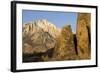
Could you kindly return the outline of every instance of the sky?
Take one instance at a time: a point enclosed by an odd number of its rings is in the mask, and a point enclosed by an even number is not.
[[[71,25],[72,31],[75,32],[76,32],[76,28],[77,18],[77,13],[73,12],[65,12],[51,11],[44,11],[30,10],[23,10],[22,13],[22,21],[23,25],[25,23],[31,22],[37,20],[45,19],[49,21],[47,22],[49,22],[55,25],[56,27],[61,28],[66,25]]]

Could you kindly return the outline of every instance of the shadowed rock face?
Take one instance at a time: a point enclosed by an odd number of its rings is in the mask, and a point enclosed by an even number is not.
[[[90,38],[91,40],[90,35],[91,32],[90,29],[91,31],[90,26],[90,22],[91,18],[90,20],[91,16],[89,13],[80,13],[78,14],[77,25],[76,35],[77,41],[77,45],[78,55],[80,58],[81,59],[86,59],[90,58],[90,49],[91,41]]]

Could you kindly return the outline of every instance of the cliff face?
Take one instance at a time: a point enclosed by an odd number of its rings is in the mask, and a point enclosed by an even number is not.
[[[90,35],[91,31],[90,24],[91,18],[90,20],[91,16],[89,13],[80,13],[78,14],[77,25],[76,35],[77,41],[77,47],[78,55],[80,59],[86,59],[90,58],[90,54],[91,46],[90,48],[91,42],[90,38],[91,39],[90,37],[91,33]]]

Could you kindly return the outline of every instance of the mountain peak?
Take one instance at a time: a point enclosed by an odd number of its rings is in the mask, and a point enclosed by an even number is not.
[[[26,53],[30,53],[30,50],[36,52],[44,52],[48,50],[49,49],[54,48],[54,46],[56,42],[55,38],[59,35],[59,32],[58,28],[55,28],[57,27],[53,24],[52,24],[45,19],[41,19],[43,20],[38,20],[24,24],[23,25],[23,30],[22,28],[23,32],[22,31],[23,35],[23,49],[24,47],[23,52]],[[32,51],[31,53],[33,53]],[[26,45],[27,44],[29,45]]]
[[[39,31],[44,30],[42,31],[47,32],[55,38],[58,34],[56,34],[60,32],[60,29],[59,29],[53,24],[47,21],[49,20],[45,19],[39,19],[41,20],[37,20],[24,24],[23,25],[24,32],[29,33],[27,32],[34,33],[35,31]]]

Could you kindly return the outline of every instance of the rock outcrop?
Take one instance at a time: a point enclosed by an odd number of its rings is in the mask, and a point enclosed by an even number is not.
[[[61,36],[60,34],[59,38],[57,38],[57,43],[54,53],[54,61],[55,59],[58,60],[76,60],[77,58],[77,56],[75,50],[74,40],[72,31],[70,25],[66,25],[66,26],[62,28],[61,32]]]
[[[90,54],[91,46],[90,48],[91,42],[91,36],[90,38],[91,30],[90,26],[92,25],[90,25],[91,23],[90,24],[91,18],[90,20],[91,16],[89,13],[80,13],[78,14],[77,25],[76,33],[77,43],[77,47],[78,55],[80,59],[89,59],[90,58]]]

